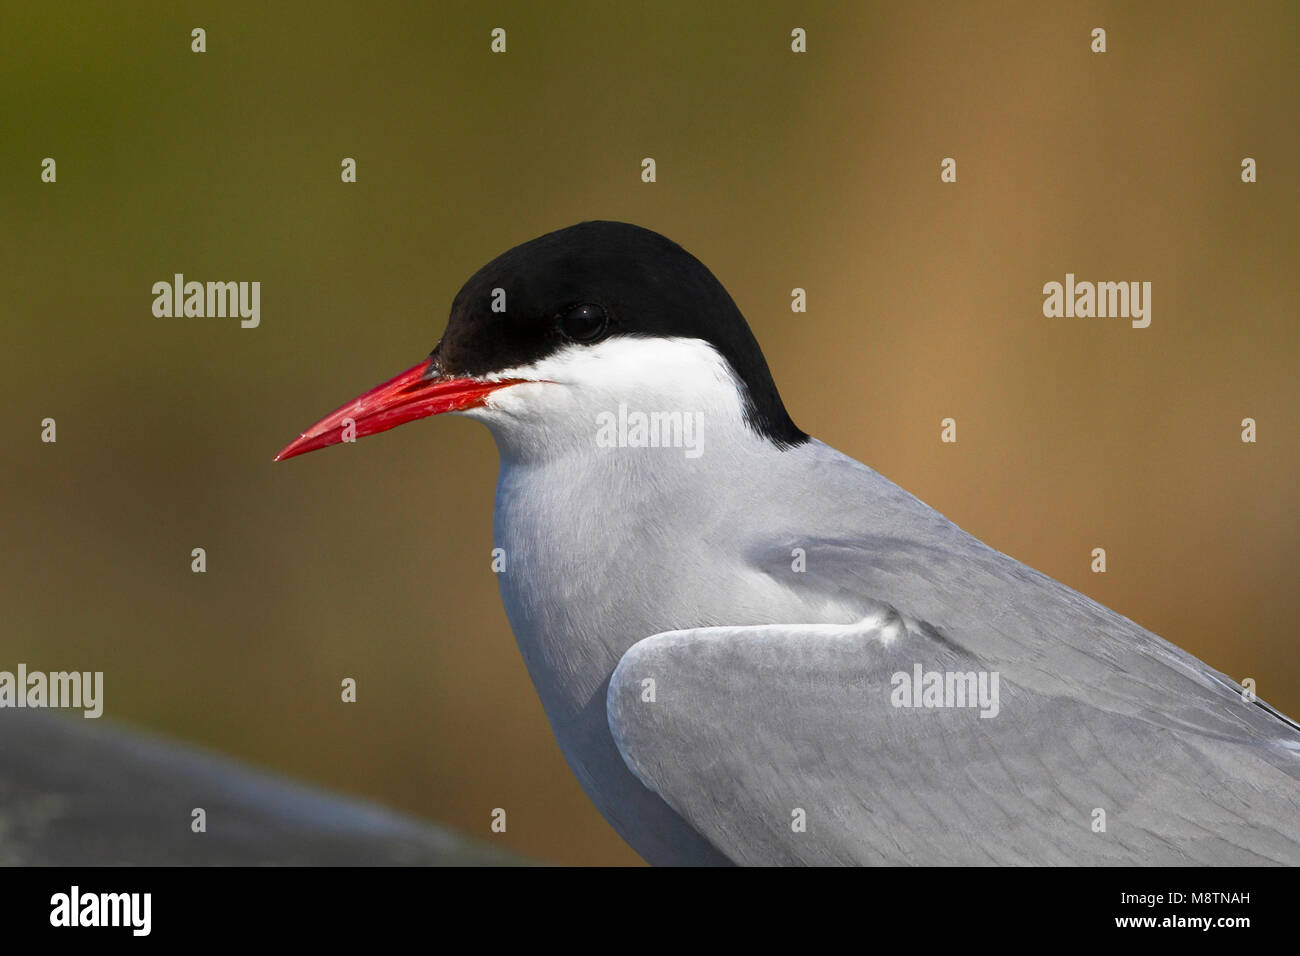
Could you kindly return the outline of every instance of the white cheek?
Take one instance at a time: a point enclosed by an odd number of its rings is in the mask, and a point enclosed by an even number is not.
[[[558,386],[549,382],[537,381],[511,386],[492,393],[487,396],[484,407],[487,412],[497,412],[516,417],[534,414],[539,410],[553,404],[550,400],[555,397],[553,393],[558,390]],[[468,413],[472,415],[476,409]]]
[[[715,437],[747,435],[740,387],[727,363],[709,344],[693,339],[623,338],[613,338],[593,346],[572,346],[530,365],[503,370],[486,377],[493,379],[523,379],[527,381],[490,394],[482,407],[466,411],[462,414],[482,421],[491,427],[501,445],[519,459],[553,455],[565,449],[596,448],[599,424],[610,417],[636,413],[690,416]]]
[[[570,346],[534,364],[501,371],[490,378],[520,378],[575,387],[591,399],[625,401],[640,398],[672,403],[708,404],[715,407],[732,406],[738,410],[741,404],[739,387],[727,363],[709,344],[697,339],[616,337],[593,346]],[[521,387],[502,391],[501,396],[526,391]],[[544,393],[532,393],[528,396],[548,400]]]

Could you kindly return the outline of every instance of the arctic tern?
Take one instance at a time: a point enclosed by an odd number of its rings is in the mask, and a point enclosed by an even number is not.
[[[802,432],[788,415],[758,344],[730,294],[700,261],[658,233],[620,222],[586,222],[527,241],[486,264],[456,294],[445,333],[426,360],[336,410],[281,451],[277,461],[438,413],[464,414],[489,426],[501,456],[493,524],[508,561],[499,586],[514,634],[564,756],[599,811],[643,858],[654,864],[1300,864],[1300,727],[1196,658],[1106,607],[989,547],[879,474]],[[694,422],[702,440],[694,457],[673,446],[680,423]],[[597,440],[611,415],[621,423],[619,441]],[[658,414],[655,442],[641,426]]]

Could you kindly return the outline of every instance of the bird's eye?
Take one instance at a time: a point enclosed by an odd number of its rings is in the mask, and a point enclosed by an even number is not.
[[[592,304],[584,304],[574,307],[562,315],[559,321],[559,328],[563,335],[574,342],[585,344],[593,343],[603,336],[608,326],[607,314],[601,306]]]

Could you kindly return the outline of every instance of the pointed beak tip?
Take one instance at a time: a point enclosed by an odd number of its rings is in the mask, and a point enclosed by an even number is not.
[[[282,461],[300,454],[301,450],[295,448],[305,436],[301,436],[282,448],[272,459],[273,463]]]
[[[339,439],[330,439],[326,437],[330,432],[318,432],[310,430],[300,435],[280,450],[273,458],[273,463],[287,460],[336,443]]]
[[[430,377],[431,360],[426,360],[335,410],[280,451],[272,461],[277,462],[331,445],[388,430],[406,422],[433,415],[464,410],[481,405],[490,393],[513,384],[521,384],[518,380],[489,381],[459,377]],[[345,423],[349,430],[345,438]]]

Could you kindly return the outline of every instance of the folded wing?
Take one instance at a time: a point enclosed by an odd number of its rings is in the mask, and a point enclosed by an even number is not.
[[[980,657],[949,635],[889,609],[855,625],[776,625],[675,630],[646,638],[627,651],[611,680],[607,698],[610,729],[630,769],[727,856],[742,864],[1300,864],[1300,761],[1294,732],[1285,722],[1242,700],[1229,683],[1188,676],[1194,720],[1171,719],[1158,687],[1144,706],[1119,685],[1045,693],[1038,671],[1015,660]],[[929,681],[931,706],[913,691]],[[996,707],[989,697],[996,671]]]

